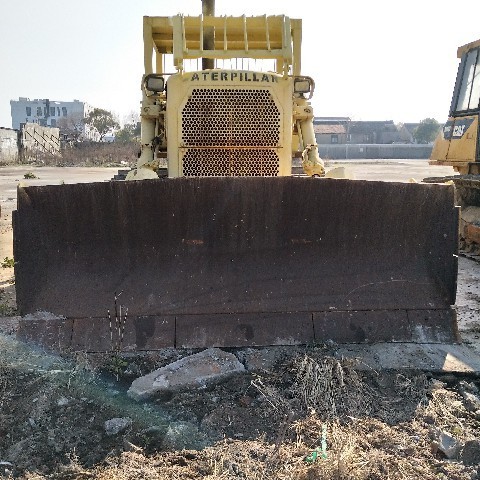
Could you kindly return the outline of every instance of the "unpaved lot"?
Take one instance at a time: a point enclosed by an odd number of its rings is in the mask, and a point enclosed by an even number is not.
[[[92,355],[63,352],[54,355],[16,341],[13,334],[15,329],[13,270],[5,261],[5,268],[0,268],[2,283],[0,337],[0,475],[36,480],[45,479],[276,479],[480,479],[480,377],[476,374],[455,375],[447,373],[411,370],[376,371],[351,359],[335,359],[335,345],[232,350],[248,368],[246,372],[214,387],[165,395],[146,403],[135,403],[125,394],[132,380],[193,352],[169,350],[141,355],[121,355],[114,352]],[[17,183],[42,184],[110,179],[116,169],[88,169],[15,167],[0,169],[0,253],[1,259],[12,258],[11,219]],[[462,337],[480,352],[480,264],[460,258],[457,306]],[[423,161],[376,162],[348,164],[358,179],[403,181],[452,173],[450,169],[430,167]],[[108,429],[112,422],[119,426],[119,431]],[[38,179],[23,179],[30,172]]]

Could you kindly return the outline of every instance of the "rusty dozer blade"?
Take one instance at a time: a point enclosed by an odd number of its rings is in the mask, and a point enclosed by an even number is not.
[[[112,311],[115,294],[128,316],[124,326],[124,349],[148,350],[167,346],[190,347],[298,344],[331,340],[338,342],[456,342],[456,321],[452,308],[456,294],[458,213],[454,205],[454,190],[452,186],[283,177],[279,178],[187,178],[18,188],[18,208],[14,215],[14,253],[18,309],[22,315],[42,311],[64,316],[62,339],[72,348],[89,350],[108,349],[108,308]]]

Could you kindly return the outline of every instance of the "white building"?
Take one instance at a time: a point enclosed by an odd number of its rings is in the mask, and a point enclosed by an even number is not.
[[[42,126],[57,127],[64,133],[76,132],[85,139],[94,141],[98,141],[100,137],[96,129],[92,129],[89,125],[85,125],[83,121],[94,108],[94,107],[86,103],[78,100],[68,101],[55,101],[47,99],[36,99],[32,100],[21,96],[18,100],[10,100],[11,108],[12,128],[16,129],[20,129],[21,125],[27,123],[36,123]]]

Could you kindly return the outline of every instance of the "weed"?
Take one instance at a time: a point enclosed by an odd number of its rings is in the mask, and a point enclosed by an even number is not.
[[[40,177],[38,177],[32,172],[28,172],[24,174],[24,179],[37,179]]]
[[[6,302],[2,303],[0,303],[0,317],[6,317],[13,316],[15,313],[15,308],[10,305]]]
[[[4,268],[13,268],[15,263],[13,258],[7,257],[5,257],[3,261],[1,263],[1,267]]]
[[[115,375],[118,381],[120,376],[125,370],[128,365],[128,363],[119,356],[123,346],[125,327],[128,316],[128,308],[123,307],[123,313],[122,310],[122,305],[118,303],[118,298],[122,293],[121,291],[118,295],[115,291],[114,300],[114,317],[113,322],[110,310],[107,310],[107,317],[109,321],[110,339],[112,354],[109,365],[108,365],[107,369]]]
[[[127,367],[128,367],[128,362],[124,359],[118,354],[113,354],[110,358],[110,360],[106,367],[108,371],[115,375],[115,376],[118,382],[120,375],[122,375]]]

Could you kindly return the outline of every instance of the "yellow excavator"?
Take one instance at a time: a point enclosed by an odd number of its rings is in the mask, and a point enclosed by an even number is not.
[[[44,335],[48,342],[77,350],[106,350],[114,335],[121,336],[123,349],[150,350],[165,347],[192,348],[306,344],[314,342],[453,342],[457,340],[455,316],[457,221],[452,185],[373,182],[328,178],[318,152],[312,121],[314,115],[309,101],[314,89],[313,79],[301,73],[302,21],[281,15],[248,17],[215,16],[213,2],[204,0],[202,16],[143,17],[145,73],[142,78],[141,151],[136,168],[128,174],[126,181],[40,187],[19,187],[14,223],[14,247],[17,302],[21,315],[33,315],[38,321],[22,324],[29,337]],[[121,329],[113,333],[107,311],[121,303]],[[50,320],[41,324],[38,312],[48,312]],[[297,164],[303,166],[304,175],[291,175]]]
[[[466,252],[476,255],[480,254],[480,151],[479,138],[480,88],[480,39],[458,48],[457,55],[460,60],[449,113],[448,119],[435,141],[430,160],[430,164],[452,166],[460,175],[439,178],[435,177],[423,180],[428,182],[443,181],[453,181],[457,190],[457,201],[461,205],[460,230],[460,246]]]

